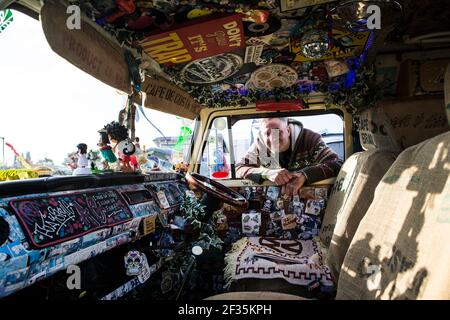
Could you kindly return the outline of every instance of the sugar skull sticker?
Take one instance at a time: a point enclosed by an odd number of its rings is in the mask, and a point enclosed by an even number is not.
[[[124,262],[125,262],[126,274],[129,276],[136,276],[140,275],[143,271],[145,258],[144,254],[138,251],[130,251],[125,255]]]

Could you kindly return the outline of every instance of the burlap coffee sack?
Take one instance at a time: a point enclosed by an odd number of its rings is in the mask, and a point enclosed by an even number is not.
[[[444,98],[441,94],[434,96],[429,96],[406,98],[380,102],[379,105],[384,111],[390,120],[392,129],[394,133],[394,137],[402,150],[436,136],[450,130],[447,120],[446,113],[444,107]]]
[[[381,106],[379,105],[361,113],[359,120],[359,132],[361,145],[364,150],[371,150],[375,149],[396,152],[400,152],[401,148],[396,139],[394,130],[391,125],[391,121]]]
[[[450,250],[448,244],[450,240],[450,131],[409,148],[402,152],[383,178],[376,190],[374,199],[367,213],[361,221],[344,260],[339,279],[336,299],[450,299]]]
[[[444,98],[441,94],[435,96],[413,97],[401,99],[387,99],[379,102],[377,106],[371,109],[365,111],[360,114],[359,129],[361,144],[364,150],[378,149],[381,150],[400,151],[443,133],[450,130],[445,110],[441,107],[444,105]]]
[[[344,258],[354,234],[361,220],[367,211],[372,201],[374,192],[376,187],[383,176],[395,160],[396,153],[378,150],[372,150],[354,154],[345,162],[337,178],[328,202],[323,221],[320,236],[321,243],[328,249],[326,263],[331,269],[336,280],[338,278],[340,269]]]

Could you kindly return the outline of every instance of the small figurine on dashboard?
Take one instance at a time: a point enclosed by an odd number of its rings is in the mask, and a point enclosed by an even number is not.
[[[110,164],[112,165],[115,163],[117,163],[117,159],[110,145],[110,141],[108,137],[107,131],[104,128],[99,131],[100,137],[99,143],[97,144],[104,160],[102,163],[103,165],[103,170],[107,170],[110,169]]]
[[[77,144],[78,154],[77,168],[73,171],[73,175],[84,175],[91,174],[91,170],[89,167],[89,163],[86,155],[87,153],[87,145],[83,143]]]
[[[87,154],[87,158],[89,161],[90,166],[91,170],[92,173],[95,174],[99,173],[99,169],[98,164],[101,159],[100,154],[101,153],[97,150],[91,150],[93,149],[89,150]]]
[[[134,155],[136,149],[130,138],[128,136],[128,131],[126,127],[118,122],[113,121],[105,126],[104,129],[106,130],[109,140],[115,145],[111,148],[115,154],[120,161],[120,171],[127,172],[134,172],[139,169],[139,165],[135,156]]]

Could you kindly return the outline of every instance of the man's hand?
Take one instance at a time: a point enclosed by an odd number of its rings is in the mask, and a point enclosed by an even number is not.
[[[278,185],[284,185],[286,184],[294,177],[292,173],[285,169],[277,169],[275,170],[267,170],[269,171],[265,174],[267,178],[267,179],[273,182]]]
[[[300,195],[300,191],[306,181],[306,178],[304,174],[300,173],[291,174],[292,177],[290,181],[282,187],[281,192],[281,194],[285,194],[291,197],[295,195]]]

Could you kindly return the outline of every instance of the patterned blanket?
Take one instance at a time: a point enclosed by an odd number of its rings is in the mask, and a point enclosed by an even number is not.
[[[307,286],[314,280],[319,280],[320,284],[324,286],[333,286],[332,276],[328,267],[323,264],[323,254],[317,240],[285,240],[277,238],[257,237],[245,237],[234,244],[232,249],[226,256],[225,260],[226,264],[225,275],[228,287],[234,281],[247,278],[270,279],[281,278],[294,285]]]

